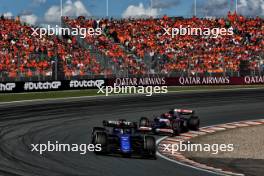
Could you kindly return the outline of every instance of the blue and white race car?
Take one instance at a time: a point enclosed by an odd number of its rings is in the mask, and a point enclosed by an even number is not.
[[[156,159],[156,142],[154,137],[140,134],[137,130],[137,123],[133,122],[129,122],[124,120],[117,121],[103,121],[103,127],[94,127],[92,131],[92,143],[95,145],[100,145],[103,150],[95,152],[97,154],[120,154],[127,157],[134,156],[139,156],[145,158],[149,158]]]

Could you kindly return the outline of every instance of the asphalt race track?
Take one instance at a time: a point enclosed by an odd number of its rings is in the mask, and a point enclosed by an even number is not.
[[[264,118],[264,90],[245,90],[243,91],[237,91],[206,93],[184,93],[161,95],[157,95],[152,97],[140,96],[131,96],[127,97],[121,96],[115,97],[85,98],[70,100],[63,100],[35,102],[0,105],[0,175],[4,175],[49,176],[53,175],[74,176],[136,176],[177,176],[199,176],[214,175],[209,173],[196,170],[170,162],[161,158],[154,160],[137,159],[106,156],[97,156],[93,153],[89,152],[85,155],[81,155],[77,152],[51,152],[40,155],[38,153],[30,151],[30,144],[42,143],[47,144],[47,140],[54,141],[58,140],[61,143],[90,143],[90,133],[93,126],[100,126],[103,119],[118,119],[123,118],[133,121],[137,121],[142,116],[150,116],[157,115],[174,107],[195,109],[200,117],[203,126],[222,123],[252,119]]]

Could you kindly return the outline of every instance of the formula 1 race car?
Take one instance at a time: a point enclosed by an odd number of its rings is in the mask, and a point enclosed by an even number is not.
[[[142,116],[139,122],[139,126],[138,130],[141,132],[145,132],[143,133],[150,132],[156,134],[170,134],[171,136],[178,135],[183,132],[187,132],[189,130],[198,131],[199,129],[200,121],[199,117],[195,116],[195,111],[191,110],[177,109],[172,109],[172,110],[159,116],[159,117],[154,118],[152,122],[147,118]]]
[[[127,157],[134,156],[138,156],[146,158],[156,159],[156,142],[154,137],[140,134],[137,130],[138,124],[135,122],[130,122],[123,120],[117,121],[103,121],[103,127],[94,127],[92,131],[92,144],[96,145],[100,143],[102,150],[98,152],[98,151],[94,152],[97,154],[120,154]]]

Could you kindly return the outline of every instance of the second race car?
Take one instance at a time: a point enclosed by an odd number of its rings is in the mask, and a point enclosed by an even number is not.
[[[199,130],[200,121],[199,117],[195,115],[195,110],[175,109],[170,110],[170,111],[159,116],[154,118],[153,120],[149,120],[149,119],[145,117],[141,117],[141,118],[139,122],[139,126],[138,130],[145,133],[150,132],[156,134],[170,134],[171,136],[178,135],[183,132],[190,130],[196,131]]]

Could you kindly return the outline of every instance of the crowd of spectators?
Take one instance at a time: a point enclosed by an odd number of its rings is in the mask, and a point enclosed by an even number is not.
[[[49,60],[44,59],[40,58],[32,58],[31,60],[32,53],[36,52],[36,53],[44,51],[47,43],[43,40],[36,41],[36,38],[30,37],[30,27],[20,23],[19,19],[6,19],[1,16],[0,23],[0,67],[1,79],[6,78],[4,77],[15,78],[24,75],[33,76],[34,72],[38,72],[40,74],[49,75],[51,71],[50,68],[50,64]]]
[[[79,46],[74,37],[66,38],[60,38],[56,35],[52,36],[45,35],[41,37],[32,35],[33,31],[29,25],[22,23],[18,17],[15,19],[7,19],[2,16],[0,19],[0,79],[4,80],[7,78],[11,80],[25,78],[29,79],[34,77],[41,78],[52,77],[53,68],[53,63],[59,60],[62,60],[64,73],[67,77],[87,75],[97,75],[101,73],[100,66],[95,57],[92,56],[88,50],[83,50],[83,48]]]
[[[252,18],[248,18],[235,14],[229,13],[226,18],[188,18],[170,17],[138,19],[101,19],[99,20],[80,18],[71,19],[66,17],[62,20],[68,27],[83,28],[102,28],[102,35],[87,35],[84,42],[91,46],[92,50],[85,49],[78,41],[77,36],[60,37],[55,35],[50,37],[46,35],[41,38],[32,35],[32,31],[31,26],[21,23],[19,18],[13,19],[0,18],[0,74],[2,80],[4,77],[13,78],[40,76],[52,76],[52,64],[57,60],[61,60],[63,64],[63,70],[66,77],[92,75],[110,75],[114,74],[114,70],[125,71],[130,75],[155,74],[160,73],[169,75],[175,73],[194,75],[199,75],[235,73],[239,72],[240,61],[245,60],[249,62],[251,71],[260,72],[264,67],[264,19],[258,17]],[[234,35],[223,35],[216,38],[202,35],[178,35],[173,38],[164,34],[164,28],[180,28],[180,26],[184,26],[192,28],[233,28]],[[104,64],[111,64],[116,67],[108,67]],[[146,62],[146,58],[150,58],[151,62]],[[91,54],[91,52],[101,54],[97,55]]]
[[[69,27],[74,28],[94,28],[94,29],[98,28],[102,28],[102,35],[87,35],[85,39],[84,39],[86,43],[93,46],[95,52],[101,53],[103,58],[109,59],[109,62],[105,63],[111,63],[115,66],[115,70],[117,70],[120,72],[125,72],[132,75],[139,75],[146,74],[146,67],[142,59],[137,57],[133,54],[129,52],[124,48],[120,42],[116,40],[118,36],[114,35],[115,33],[115,29],[110,27],[107,19],[97,21],[92,19],[79,18],[75,19],[70,19],[65,16],[64,21]],[[114,69],[108,69],[103,73],[110,75],[114,74]],[[107,68],[109,66],[104,66]]]
[[[104,53],[109,56],[114,60],[122,58],[119,63],[126,65],[128,60],[128,53],[137,56],[131,59],[138,58],[142,66],[138,69],[147,68],[144,65],[144,58],[151,57],[153,62],[153,68],[160,73],[169,74],[175,72],[179,72],[186,73],[190,75],[202,75],[214,73],[224,74],[225,73],[235,73],[239,72],[240,60],[249,60],[251,71],[260,71],[264,58],[264,20],[258,17],[252,18],[246,18],[235,13],[233,14],[229,13],[226,18],[205,18],[203,19],[194,17],[192,18],[177,18],[164,16],[163,18],[153,19],[154,18],[140,19],[102,19],[96,24],[103,29],[105,35],[96,38],[87,36],[86,41],[92,43]],[[192,28],[211,28],[233,28],[234,35],[224,35],[214,38],[210,36],[198,35],[178,35],[173,38],[164,34],[164,28],[180,28],[180,26]],[[72,20],[67,19],[67,23],[71,26],[92,27],[95,20],[80,20],[76,19]],[[137,73],[143,73],[143,71]]]

